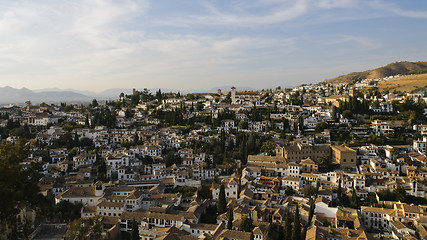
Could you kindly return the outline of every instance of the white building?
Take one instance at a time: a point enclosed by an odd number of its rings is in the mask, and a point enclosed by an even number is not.
[[[226,178],[221,180],[221,184],[218,184],[213,183],[212,193],[213,199],[214,200],[218,200],[219,198],[220,188],[222,183],[224,185],[225,191],[225,197],[228,198],[233,198],[237,199],[238,195],[238,182],[233,178]]]
[[[415,140],[413,142],[413,149],[419,153],[421,154],[425,154],[426,152],[426,143],[425,141]]]

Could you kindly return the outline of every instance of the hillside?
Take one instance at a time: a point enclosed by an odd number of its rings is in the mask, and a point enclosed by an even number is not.
[[[326,83],[353,83],[365,79],[371,79],[382,78],[395,75],[402,74],[407,74],[411,72],[419,71],[427,68],[427,62],[395,62],[379,68],[362,72],[355,72],[345,75],[340,76],[335,78],[325,80]]]
[[[395,90],[403,92],[425,93],[424,92],[426,91],[427,87],[427,74],[420,74],[416,75],[413,75],[403,76],[396,78],[391,79],[384,81],[379,82],[378,85],[378,89],[381,93],[387,90],[392,93]]]

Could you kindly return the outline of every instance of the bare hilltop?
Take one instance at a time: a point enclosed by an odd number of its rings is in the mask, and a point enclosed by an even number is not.
[[[374,69],[361,72],[355,72],[344,75],[339,76],[335,78],[327,79],[324,81],[327,83],[354,83],[366,79],[371,79],[384,78],[389,76],[402,75],[419,74],[423,73],[427,73],[427,62],[410,62],[405,61],[401,62],[397,62],[389,64],[385,66]]]

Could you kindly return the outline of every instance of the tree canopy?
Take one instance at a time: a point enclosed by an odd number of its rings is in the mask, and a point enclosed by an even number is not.
[[[26,160],[29,152],[27,147],[20,140],[16,145],[0,144],[0,207],[0,232],[5,233],[7,227],[13,228],[17,215],[22,207],[28,207],[32,209],[37,209],[42,207],[46,200],[39,192],[40,190],[37,183],[40,178],[38,171],[38,165],[34,164],[28,165],[24,167],[20,163]]]

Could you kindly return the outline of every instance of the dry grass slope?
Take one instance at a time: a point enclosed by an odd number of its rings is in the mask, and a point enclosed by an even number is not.
[[[411,75],[395,78],[385,81],[379,83],[378,86],[378,90],[381,92],[388,90],[388,91],[392,92],[395,90],[403,92],[405,92],[424,93],[427,89],[427,74],[421,74],[417,75]]]
[[[379,68],[373,70],[369,70],[362,72],[355,72],[345,75],[340,76],[335,78],[325,80],[326,83],[353,83],[365,79],[371,79],[382,78],[395,75],[402,74],[406,74],[412,71],[416,71],[427,68],[427,62],[395,62]]]

